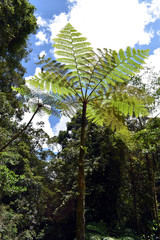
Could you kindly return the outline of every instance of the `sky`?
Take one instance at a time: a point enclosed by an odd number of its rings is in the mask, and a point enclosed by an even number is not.
[[[35,64],[38,60],[38,55],[46,55],[46,57],[53,57],[53,40],[62,28],[69,22],[85,37],[86,37],[94,49],[99,48],[106,48],[114,50],[118,50],[121,48],[125,50],[127,46],[138,49],[150,49],[150,56],[146,63],[153,67],[156,71],[160,71],[160,0],[29,0],[29,2],[35,6],[37,10],[36,10],[35,14],[39,28],[36,33],[30,37],[30,47],[33,49],[30,55],[30,60],[24,64],[27,70],[25,77],[28,79],[40,70]],[[45,121],[44,130],[51,136],[57,135],[60,130],[65,130],[66,126],[66,123],[69,119],[63,116],[59,119],[53,117],[45,114],[42,116],[37,116],[33,123],[36,128],[36,121]],[[26,121],[30,119],[31,113],[25,116]]]

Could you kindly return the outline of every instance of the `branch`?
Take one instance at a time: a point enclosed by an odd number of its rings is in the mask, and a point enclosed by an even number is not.
[[[6,148],[16,139],[27,129],[30,124],[37,113],[42,106],[42,104],[38,104],[37,109],[36,110],[27,124],[24,128],[10,139],[7,144],[6,144],[0,148],[0,152],[1,152]]]

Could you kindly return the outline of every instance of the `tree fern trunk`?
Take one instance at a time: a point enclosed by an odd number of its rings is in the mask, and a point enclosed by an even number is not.
[[[85,152],[86,134],[86,113],[87,103],[83,101],[82,121],[81,124],[81,140],[80,144],[81,144],[80,148],[80,152],[78,166],[78,188],[77,207],[77,223],[76,236],[76,240],[85,240],[85,183],[84,164]]]

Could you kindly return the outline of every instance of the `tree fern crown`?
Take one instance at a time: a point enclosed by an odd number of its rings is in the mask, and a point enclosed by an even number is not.
[[[126,86],[132,76],[136,75],[140,70],[145,62],[144,61],[148,55],[148,50],[138,50],[127,47],[126,51],[121,49],[117,52],[109,49],[98,49],[95,53],[86,38],[82,37],[81,33],[77,32],[69,22],[60,32],[54,40],[54,55],[59,57],[55,60],[50,59],[46,60],[43,59],[38,63],[43,64],[43,72],[30,81],[32,84],[55,94],[59,95],[67,107],[67,102],[73,107],[80,107],[84,102],[87,103],[88,116],[93,117],[96,121],[98,123],[102,121],[98,116],[99,109],[104,108],[115,110],[118,112],[122,112],[126,115],[135,112],[137,117],[140,112],[145,114],[144,105],[136,96],[131,96],[130,92],[126,93],[123,86]],[[115,115],[108,112],[109,116]]]

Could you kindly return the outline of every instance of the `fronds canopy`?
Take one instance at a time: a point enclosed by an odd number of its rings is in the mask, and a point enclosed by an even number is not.
[[[140,101],[134,96],[130,97],[130,94],[113,94],[117,88],[117,86],[126,86],[132,76],[136,75],[140,70],[145,62],[149,52],[148,50],[138,50],[127,47],[126,52],[121,49],[118,52],[106,49],[100,50],[99,48],[97,53],[95,53],[86,38],[82,37],[80,33],[75,30],[71,24],[67,24],[60,32],[54,40],[55,55],[58,56],[57,60],[50,59],[46,60],[42,59],[38,64],[43,64],[43,72],[33,78],[30,83],[36,87],[38,87],[42,90],[46,90],[51,94],[53,93],[61,96],[63,101],[67,103],[71,100],[72,104],[81,107],[84,102],[91,106],[88,109],[88,116],[94,116],[96,122],[98,123],[98,116],[92,115],[92,111],[94,111],[93,105],[100,103],[101,107],[104,107],[107,101],[107,107],[115,109],[119,112],[124,112],[125,115],[135,113],[136,117],[140,114],[146,114],[145,107],[142,101]]]

